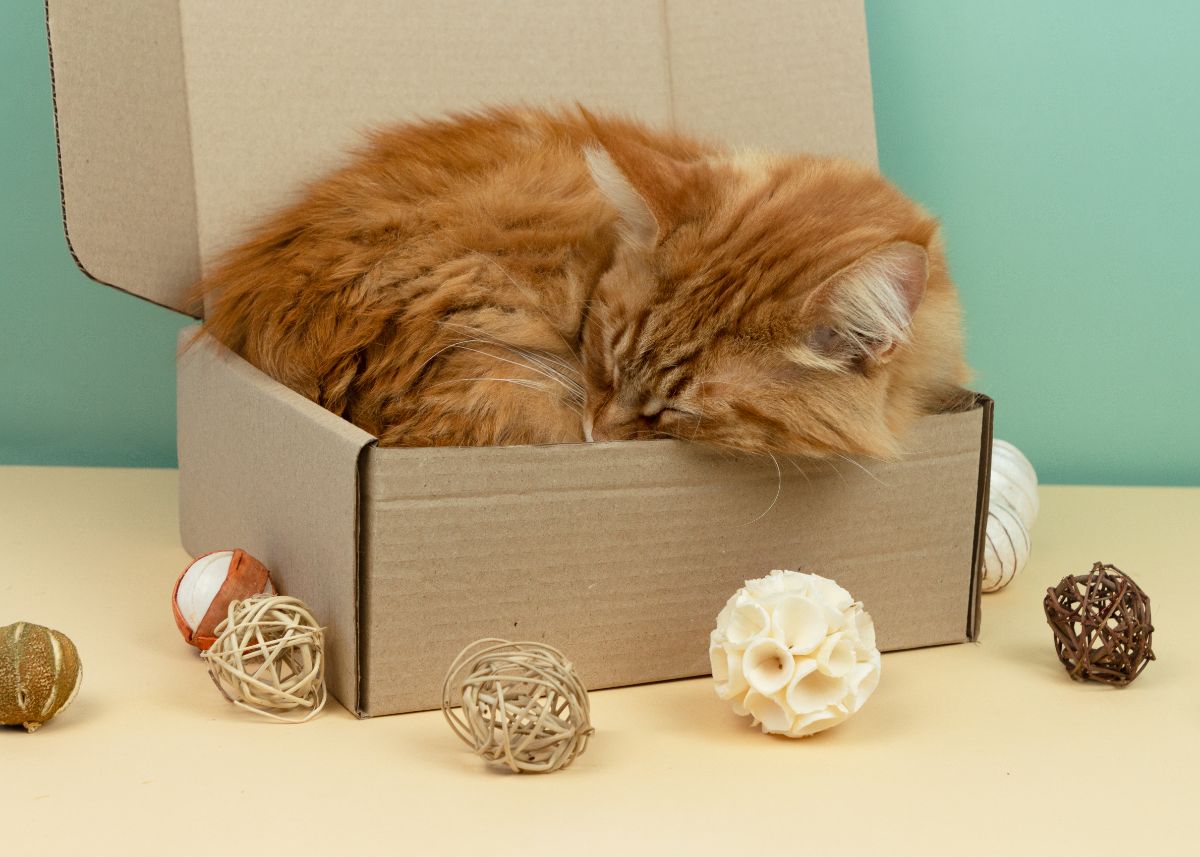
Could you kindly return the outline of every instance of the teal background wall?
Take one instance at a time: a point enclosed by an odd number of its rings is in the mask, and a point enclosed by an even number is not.
[[[52,107],[43,8],[38,0],[0,0],[0,464],[55,464],[137,466],[175,466],[174,338],[183,321],[179,315],[93,283],[79,272],[69,254],[62,229]]]
[[[1025,450],[1047,482],[1200,485],[1200,39],[1200,5],[1191,0],[1122,3],[1115,0],[1010,0],[995,3],[942,0],[868,0],[867,7],[881,168],[941,218],[967,315],[969,355],[977,374],[976,386],[997,398],[997,432]]]
[[[1200,6],[1191,2],[1118,3],[1113,0],[1006,0],[1001,4],[945,0],[867,0],[881,163],[885,172],[942,218],[967,313],[970,354],[980,388],[998,399],[997,433],[1023,447],[1047,482],[1200,485],[1200,347],[1195,333],[1200,312]],[[171,466],[174,462],[173,342],[182,318],[90,282],[73,267],[60,226],[50,89],[40,2],[0,2],[0,463]]]

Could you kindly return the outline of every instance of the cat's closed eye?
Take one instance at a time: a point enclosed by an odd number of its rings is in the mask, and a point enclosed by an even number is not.
[[[660,417],[664,412],[676,410],[667,403],[659,399],[651,398],[644,404],[640,410],[640,414],[643,418],[652,420]]]
[[[668,418],[695,418],[696,414],[679,406],[656,401],[645,406],[641,411],[641,416],[645,419],[656,422]]]

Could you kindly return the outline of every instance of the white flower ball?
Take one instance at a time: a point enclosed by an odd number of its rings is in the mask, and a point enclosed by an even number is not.
[[[751,715],[764,732],[801,738],[835,726],[859,710],[877,686],[882,669],[871,616],[839,584],[818,575],[788,570],[775,570],[765,577],[748,581],[726,603],[710,636],[710,658],[717,696],[731,702],[737,715]]]

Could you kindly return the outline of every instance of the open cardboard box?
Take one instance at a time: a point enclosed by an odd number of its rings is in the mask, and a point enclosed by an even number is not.
[[[881,648],[888,650],[973,640],[979,627],[979,570],[990,454],[991,402],[979,396],[968,409],[922,418],[899,463],[741,461],[673,441],[465,449],[384,449],[367,434],[283,387],[209,340],[178,359],[180,508],[183,545],[193,553],[241,545],[268,564],[282,590],[305,599],[328,627],[328,681],[336,698],[363,717],[439,706],[442,673],[462,646],[483,636],[544,640],[567,651],[590,689],[707,674],[707,634],[721,605],[744,580],[784,566],[834,577],[863,601],[876,620]],[[336,161],[364,127],[490,102],[581,102],[736,143],[840,154],[874,163],[875,147],[863,9],[860,2],[726,4],[720,0],[505,2],[422,0],[328,4],[317,0],[96,3],[92,0],[48,0],[48,13],[66,227],[72,252],[90,277],[176,310],[205,265],[254,218]]]

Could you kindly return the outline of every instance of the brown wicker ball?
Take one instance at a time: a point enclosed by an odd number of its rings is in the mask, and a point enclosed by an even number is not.
[[[1044,605],[1047,620],[1053,631],[1056,653],[1072,679],[1096,681],[1122,687],[1131,683],[1154,657],[1151,647],[1153,627],[1151,623],[1150,600],[1135,582],[1114,566],[1096,562],[1089,574],[1067,576],[1056,586],[1047,590]]]

